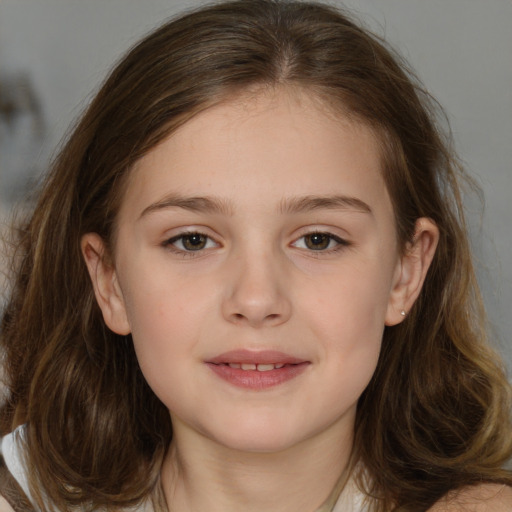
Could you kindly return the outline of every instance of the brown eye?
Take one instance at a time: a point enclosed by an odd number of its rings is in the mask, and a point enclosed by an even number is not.
[[[333,238],[327,234],[323,233],[312,233],[304,237],[304,241],[307,248],[313,250],[323,250],[328,248]]]
[[[218,246],[209,236],[196,232],[192,232],[179,235],[167,241],[164,245],[168,246],[172,246],[179,251],[184,252],[196,252]]]
[[[207,241],[207,237],[198,233],[193,234],[189,235],[183,237],[183,245],[185,249],[195,251],[193,250],[198,250],[203,249],[206,245]]]
[[[350,243],[343,239],[329,232],[313,232],[300,237],[290,245],[294,247],[311,251],[322,252],[331,252],[346,246],[350,245]]]

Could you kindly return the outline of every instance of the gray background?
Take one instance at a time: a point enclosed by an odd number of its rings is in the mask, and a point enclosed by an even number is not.
[[[459,153],[484,190],[485,205],[483,209],[474,196],[467,199],[478,273],[496,340],[512,370],[512,201],[510,197],[512,186],[512,0],[349,0],[344,4],[354,10],[366,25],[382,35],[410,61],[427,87],[447,110]],[[111,66],[127,48],[153,27],[180,10],[205,3],[198,1],[158,0],[0,0],[0,78],[27,72],[42,103],[46,129],[43,137],[34,134],[30,117],[21,115],[10,129],[0,126],[0,209],[6,214],[19,196],[24,182],[45,169],[47,160],[70,124],[83,109]]]

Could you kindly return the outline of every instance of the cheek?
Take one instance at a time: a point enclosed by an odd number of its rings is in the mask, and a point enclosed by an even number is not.
[[[147,274],[139,280],[144,286],[135,282],[128,285],[124,291],[125,303],[135,349],[141,369],[148,383],[161,398],[169,382],[179,379],[181,374],[187,371],[186,364],[197,355],[199,360],[199,353],[196,349],[205,331],[209,329],[212,306],[212,294],[203,293],[194,286],[172,276],[159,276],[158,280]]]
[[[313,283],[304,291],[306,296],[315,297],[309,303],[309,307],[304,307],[303,314],[310,316],[318,329],[327,331],[321,338],[339,340],[338,347],[343,350],[345,343],[353,343],[364,344],[376,338],[381,339],[391,290],[391,272],[384,272],[380,265],[365,265],[361,263],[348,266],[336,275],[329,276],[320,283]]]
[[[344,389],[352,389],[355,395],[360,394],[370,379],[376,367],[380,351],[391,286],[391,272],[383,273],[382,265],[371,265],[355,264],[334,278],[327,280],[323,283],[323,292],[319,286],[311,287],[309,291],[316,299],[308,304],[305,302],[300,314],[306,323],[306,327],[312,330],[313,337],[319,341],[321,355],[328,363],[334,379],[339,379]],[[390,277],[383,280],[383,275]]]
[[[303,421],[307,422],[313,417],[324,418],[325,422],[334,422],[350,413],[354,415],[357,402],[370,381],[375,371],[379,357],[384,327],[384,320],[387,302],[386,286],[375,285],[375,277],[379,274],[366,267],[364,273],[359,266],[352,266],[350,272],[337,274],[336,279],[325,280],[322,287],[314,286],[309,288],[310,297],[316,297],[308,305],[305,299],[298,315],[300,319],[299,332],[315,344],[315,351],[318,380],[316,385],[308,389],[305,401],[308,405]]]
[[[133,334],[156,342],[168,340],[172,332],[180,332],[180,330],[197,326],[196,317],[208,308],[207,302],[211,294],[205,293],[203,280],[192,280],[181,277],[174,272],[170,272],[161,266],[153,265],[152,271],[145,268],[133,273],[137,276],[136,279],[125,279],[123,290],[127,314]]]

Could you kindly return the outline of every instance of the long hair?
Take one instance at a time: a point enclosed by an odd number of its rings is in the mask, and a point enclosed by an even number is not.
[[[403,323],[385,330],[380,358],[374,377],[360,399],[356,417],[354,454],[359,463],[358,484],[371,496],[373,511],[424,510],[450,490],[482,481],[511,483],[510,473],[500,468],[512,452],[510,420],[510,391],[501,363],[485,341],[485,319],[472,265],[463,214],[460,187],[465,178],[447,138],[435,124],[436,107],[405,65],[384,43],[337,10],[321,4],[272,0],[238,0],[216,4],[184,15],[162,26],[133,48],[115,68],[71,134],[45,180],[30,220],[19,231],[14,286],[1,323],[1,343],[5,354],[9,396],[1,416],[4,432],[25,423],[25,440],[33,492],[42,505],[43,495],[63,511],[75,505],[113,508],[136,504],[158,492],[160,466],[173,434],[169,414],[145,382],[137,362],[131,338],[117,335],[105,328],[80,251],[80,239],[87,232],[97,232],[111,248],[127,175],[135,162],[193,116],[239,92],[256,87],[294,86],[324,101],[336,113],[354,118],[372,128],[380,140],[385,181],[394,206],[397,233],[402,250],[413,237],[416,218],[433,218],[440,231],[439,246],[419,299]]]

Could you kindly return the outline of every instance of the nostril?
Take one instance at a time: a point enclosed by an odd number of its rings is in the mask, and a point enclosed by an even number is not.
[[[268,295],[261,297],[234,295],[228,297],[223,301],[222,308],[222,316],[229,322],[240,325],[261,326],[274,326],[287,321],[291,313],[291,304],[284,298],[278,295]]]
[[[232,318],[232,320],[238,323],[239,322],[243,322],[247,321],[252,324],[254,319],[251,320],[252,316],[245,315],[242,313],[233,313]],[[265,315],[261,317],[261,321],[265,323],[269,322],[271,323],[275,321],[280,319],[281,315],[276,313],[272,313],[272,314]]]

